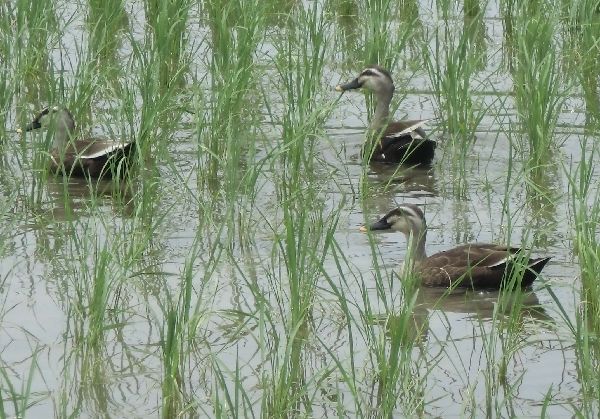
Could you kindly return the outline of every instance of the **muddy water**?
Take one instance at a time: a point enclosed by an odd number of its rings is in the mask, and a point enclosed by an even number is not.
[[[326,136],[319,144],[319,153],[336,172],[323,177],[324,195],[332,204],[344,202],[335,238],[350,263],[339,272],[334,257],[328,256],[325,268],[335,280],[344,284],[347,301],[361,302],[365,290],[376,311],[386,312],[375,288],[373,258],[380,260],[384,269],[393,272],[403,259],[406,243],[400,234],[377,234],[375,257],[368,239],[357,227],[403,202],[419,204],[425,211],[429,226],[428,251],[432,253],[469,241],[527,243],[535,254],[554,257],[523,303],[526,314],[518,333],[523,343],[510,361],[508,381],[514,386],[508,398],[499,391],[494,401],[507,403],[506,415],[539,416],[547,390],[553,389],[547,413],[554,416],[563,415],[580,395],[569,331],[548,289],[558,298],[571,319],[577,310],[579,280],[571,239],[573,231],[563,164],[576,164],[579,159],[579,142],[585,115],[575,110],[585,108],[578,97],[572,98],[560,119],[563,144],[546,176],[535,184],[538,191],[547,192],[551,199],[540,199],[521,172],[525,158],[517,156],[509,163],[510,140],[506,134],[516,126],[516,112],[508,100],[501,109],[491,106],[477,133],[477,139],[467,158],[466,173],[459,173],[445,156],[447,139],[435,120],[431,125],[432,137],[439,140],[440,154],[432,169],[396,171],[385,166],[369,166],[367,176],[371,192],[362,206],[359,197],[363,169],[359,157],[365,123],[363,95],[344,94],[326,125]],[[159,347],[166,290],[176,291],[198,228],[198,206],[166,164],[158,169],[165,174],[156,197],[155,214],[167,214],[149,248],[131,258],[135,273],[121,291],[111,294],[107,323],[123,325],[107,332],[107,345],[97,354],[83,354],[77,348],[86,328],[85,308],[90,304],[90,288],[80,284],[91,281],[102,251],[118,259],[125,250],[111,246],[116,225],[130,235],[143,234],[146,224],[137,221],[133,206],[115,202],[106,183],[109,192],[91,192],[85,183],[73,182],[66,186],[56,179],[43,185],[43,200],[37,208],[24,207],[24,198],[33,187],[31,182],[7,195],[17,199],[2,228],[5,238],[0,273],[3,304],[0,337],[3,365],[16,375],[13,385],[22,386],[32,368],[31,417],[60,417],[72,411],[90,418],[105,414],[116,417],[155,415],[161,404],[162,355]],[[439,291],[423,289],[418,295],[414,317],[427,330],[418,345],[430,370],[424,383],[424,411],[427,416],[483,415],[486,411],[485,381],[489,366],[483,347],[496,332],[492,319],[498,295],[493,292],[476,292],[440,297]],[[256,327],[238,327],[245,322],[234,313],[254,313],[256,301],[244,278],[253,278],[267,291],[272,283],[269,278],[276,270],[269,261],[274,237],[268,231],[256,235],[253,245],[236,268],[227,259],[213,267],[209,250],[216,239],[209,234],[200,246],[207,250],[191,263],[196,296],[203,292],[202,349],[191,357],[193,366],[185,384],[197,403],[209,403],[212,376],[204,373],[208,353],[230,369],[239,362],[246,391],[258,400],[262,394],[256,372],[266,367],[260,357]],[[351,338],[325,281],[315,300],[315,332],[345,364],[348,358]],[[406,95],[396,116],[436,118],[434,103],[425,72],[419,72],[407,81],[403,72],[397,81],[398,93]],[[334,379],[321,386],[323,395],[315,398],[315,416],[334,415],[336,403],[342,403],[351,417],[354,410],[348,390]],[[183,122],[169,151],[175,156],[174,169],[185,174],[196,166],[193,128]],[[495,85],[496,93],[477,96],[483,107],[510,93],[510,76],[497,73],[498,62],[491,59],[476,77]],[[359,391],[369,394],[368,350],[365,341],[355,335],[353,349],[359,372]],[[331,364],[324,350],[316,345],[305,352],[307,376]],[[273,187],[267,174],[261,181],[256,206],[264,213],[272,212]],[[491,6],[486,24],[492,52],[501,45],[501,27]],[[350,75],[333,62],[327,70],[333,85]],[[103,367],[93,373],[83,370],[85,356],[96,356]],[[193,177],[185,178],[191,193],[203,197]],[[455,186],[461,175],[467,186],[465,194],[457,194]],[[210,416],[211,409],[196,411],[199,416]],[[283,333],[285,320],[279,317],[277,326]],[[107,277],[117,277],[123,273],[116,268]],[[402,299],[391,296],[392,304],[401,304]],[[399,293],[399,287],[390,285],[391,292]],[[328,98],[335,101],[333,89]]]

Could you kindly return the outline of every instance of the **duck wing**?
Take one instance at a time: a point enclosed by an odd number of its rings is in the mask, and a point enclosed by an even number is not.
[[[100,139],[83,139],[81,140],[76,140],[71,144],[67,150],[67,153],[77,154],[79,159],[85,159],[110,158],[114,153],[121,152],[126,152],[131,146],[133,142],[118,142],[110,140]]]
[[[429,118],[424,120],[407,120],[391,122],[389,123],[387,128],[382,135],[382,138],[393,138],[397,137],[410,136],[414,138],[419,138],[426,139],[426,134],[422,127],[427,124],[430,120]]]
[[[447,287],[454,286],[480,289],[487,288],[501,288],[505,275],[510,275],[514,266],[515,257],[521,250],[520,248],[501,245],[476,243],[460,246],[453,249],[435,254],[424,260],[418,268],[424,285],[431,286],[443,286]],[[542,259],[530,259],[526,273],[521,284],[524,287],[530,285],[549,258]],[[542,266],[536,271],[533,266],[537,267],[543,261]],[[534,270],[528,275],[529,270]]]
[[[428,120],[411,120],[409,121],[400,121],[390,123],[384,132],[372,156],[372,160],[377,161],[391,163],[402,163],[410,165],[426,164],[430,164],[433,159],[435,150],[437,143],[426,138],[426,134],[422,127]]]

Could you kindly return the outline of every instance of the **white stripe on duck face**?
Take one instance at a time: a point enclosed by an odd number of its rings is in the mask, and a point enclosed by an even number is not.
[[[414,209],[409,206],[403,205],[399,206],[403,213],[420,221],[422,218],[423,217],[414,210]]]
[[[372,67],[367,67],[361,72],[360,76],[374,76],[387,78],[388,77],[379,70],[379,69]]]

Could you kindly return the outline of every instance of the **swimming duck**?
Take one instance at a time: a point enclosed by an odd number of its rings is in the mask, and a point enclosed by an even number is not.
[[[550,259],[550,257],[540,258],[526,258],[522,248],[501,245],[476,243],[464,245],[426,257],[425,247],[427,226],[423,212],[420,208],[412,204],[403,204],[391,211],[367,229],[372,230],[390,230],[403,232],[409,241],[409,248],[412,253],[407,259],[407,263],[412,264],[412,272],[419,276],[423,285],[434,287],[457,287],[479,289],[494,289],[503,288],[505,281],[509,281],[514,270],[520,268],[525,263],[526,267],[520,284],[522,288],[530,286]],[[360,229],[366,231],[366,227]]]
[[[113,168],[134,151],[133,142],[115,142],[110,140],[93,138],[78,139],[74,138],[75,132],[75,122],[71,113],[67,108],[60,106],[45,107],[38,113],[31,123],[26,126],[24,131],[30,131],[42,128],[49,128],[53,130],[53,140],[50,152],[50,165],[52,172],[61,173],[72,176],[111,177]],[[24,132],[18,128],[17,132]]]
[[[407,120],[395,122],[390,122],[389,109],[395,88],[390,72],[379,66],[373,65],[366,68],[353,80],[345,84],[341,84],[336,87],[336,91],[343,92],[363,88],[375,94],[376,100],[376,108],[368,129],[368,137],[375,137],[377,142],[370,156],[370,161],[412,165],[428,165],[432,162],[437,142],[428,139],[425,132],[422,128],[428,120]],[[367,145],[363,150],[363,154],[371,152]]]

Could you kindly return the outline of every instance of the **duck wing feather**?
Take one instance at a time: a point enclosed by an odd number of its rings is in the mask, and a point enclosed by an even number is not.
[[[71,143],[67,149],[65,154],[77,154],[80,159],[91,159],[104,158],[108,159],[114,152],[125,151],[133,144],[130,142],[116,142],[111,140],[99,139],[84,139],[82,140],[76,140]]]
[[[427,136],[422,127],[428,120],[414,120],[410,121],[391,122],[383,133],[375,150],[372,156],[372,160],[393,163],[402,163],[410,165],[423,164],[430,164],[433,159],[435,150],[437,143],[426,138]]]
[[[501,288],[507,265],[515,254],[522,250],[517,247],[510,247],[502,245],[474,243],[461,246],[435,254],[426,259],[417,267],[424,285],[431,286],[453,286],[475,288]]]

